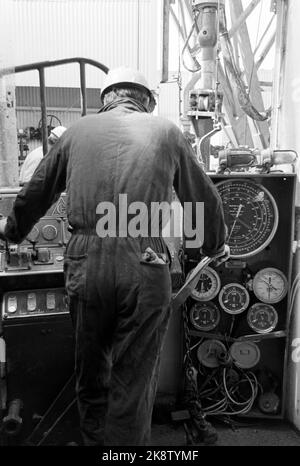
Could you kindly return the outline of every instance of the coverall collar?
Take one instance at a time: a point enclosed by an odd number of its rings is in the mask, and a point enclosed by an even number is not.
[[[113,109],[119,106],[122,106],[128,109],[137,111],[141,112],[145,112],[148,113],[148,111],[146,107],[141,103],[134,99],[128,97],[122,98],[124,97],[121,97],[107,104],[100,109],[98,113],[100,113],[108,111]]]

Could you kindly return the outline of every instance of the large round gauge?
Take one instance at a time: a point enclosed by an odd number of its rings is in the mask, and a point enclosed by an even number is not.
[[[231,283],[224,286],[221,290],[219,296],[219,301],[221,306],[225,312],[232,315],[239,314],[246,310],[249,304],[250,300],[249,294],[245,287],[237,283]]]
[[[214,329],[218,326],[220,319],[220,313],[218,307],[212,303],[209,302],[205,303],[196,303],[191,307],[190,312],[190,320],[195,329],[203,331],[210,331]]]
[[[200,276],[197,284],[191,295],[195,300],[200,301],[206,302],[211,300],[216,297],[219,291],[221,286],[221,282],[218,273],[213,269],[207,266]],[[194,271],[192,270],[188,276]]]
[[[267,189],[261,185],[246,179],[232,179],[218,183],[216,186],[221,197],[223,205],[225,220],[228,230],[227,244],[230,246],[230,255],[234,258],[243,258],[255,255],[264,249],[272,240],[276,232],[278,224],[278,209],[275,201],[273,197]]]
[[[265,303],[277,303],[281,301],[286,295],[288,290],[288,283],[286,278],[284,274],[279,270],[275,268],[266,268],[261,270],[254,276],[253,283],[253,291],[256,297],[261,301]]]
[[[278,316],[277,312],[274,307],[268,304],[260,303],[256,303],[248,309],[247,319],[248,325],[257,333],[262,334],[266,334],[272,332],[276,328],[278,321]]]

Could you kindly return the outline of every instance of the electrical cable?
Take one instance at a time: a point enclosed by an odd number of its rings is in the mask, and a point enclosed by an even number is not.
[[[189,41],[193,33],[194,29],[197,29],[198,27],[197,22],[200,12],[197,12],[194,16],[194,21],[190,32],[185,42],[181,55],[182,59],[182,63],[185,69],[190,72],[195,73],[201,70],[201,65],[194,69],[191,69],[186,65],[184,57],[185,50],[187,49]],[[192,57],[193,59],[195,58],[193,57]]]

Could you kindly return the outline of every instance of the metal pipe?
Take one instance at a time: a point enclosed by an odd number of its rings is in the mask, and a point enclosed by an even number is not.
[[[187,37],[187,31],[184,12],[183,0],[179,0],[179,4],[181,15],[181,19],[182,23],[185,36]]]
[[[86,89],[86,81],[85,64],[84,62],[80,62],[80,83],[81,103],[81,116],[85,116],[87,112],[87,108]]]
[[[259,69],[265,59],[272,47],[275,41],[276,35],[276,31],[269,40],[263,50],[259,58],[256,62],[256,68]]]
[[[41,107],[42,123],[42,136],[43,154],[46,155],[48,148],[47,140],[48,136],[47,125],[47,112],[46,105],[45,84],[45,73],[44,68],[40,68],[39,70],[40,90],[40,103]]]
[[[287,35],[286,33],[288,14],[288,3],[284,0],[280,0],[277,3],[277,18],[278,16],[276,31],[275,54],[275,60],[273,90],[271,122],[270,147],[274,149],[278,148],[279,115],[279,111],[281,106],[282,96],[283,79],[284,73],[285,51]]]
[[[200,56],[199,61],[201,65],[201,69],[202,73],[201,77],[200,86],[203,89],[213,89],[214,85],[213,80],[215,69],[215,58],[216,52],[215,47],[217,43],[217,32],[216,28],[217,20],[217,12],[216,8],[204,8],[200,15],[200,20],[201,24],[198,36],[198,42],[200,46]]]
[[[273,16],[272,16],[270,21],[265,30],[264,33],[260,39],[259,42],[256,47],[254,51],[254,54],[256,54],[256,52],[257,52],[259,48],[262,43],[262,42],[270,28],[276,16],[274,13]]]
[[[190,2],[190,0],[184,0],[185,2],[186,8],[189,14],[192,21],[193,21],[193,15],[192,8]]]
[[[23,403],[20,399],[16,399],[10,402],[7,416],[3,418],[3,429],[6,435],[14,436],[18,434],[22,426],[22,418],[20,417],[20,413],[23,407]]]
[[[36,69],[37,70],[44,68],[55,66],[58,66],[66,64],[74,63],[78,63],[82,62],[86,64],[92,65],[108,74],[109,68],[101,63],[94,60],[81,57],[75,57],[73,58],[63,59],[51,61],[47,61],[37,62],[29,64],[17,66],[13,68],[5,68],[0,71],[0,76],[28,71]]]
[[[244,24],[247,19],[252,12],[260,2],[262,0],[252,0],[251,2],[238,19],[229,31],[229,39],[230,37],[231,39],[243,23]]]
[[[161,82],[163,83],[168,81],[169,73],[169,27],[170,5],[170,0],[164,0],[163,7],[163,21],[162,42],[162,71]]]
[[[228,36],[228,33],[224,24],[221,23],[222,28],[221,32],[220,41],[223,54],[223,58],[225,65],[227,71],[231,78],[235,84],[238,90],[238,97],[239,103],[244,112],[253,119],[259,121],[263,121],[267,120],[268,116],[266,113],[259,112],[253,105],[251,101],[245,85],[241,78],[234,61],[233,54],[232,46]]]

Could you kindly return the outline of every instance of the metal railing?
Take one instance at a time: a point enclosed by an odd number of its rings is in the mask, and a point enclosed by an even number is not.
[[[85,116],[87,111],[86,79],[86,71],[85,66],[90,65],[95,67],[107,74],[109,70],[109,68],[99,62],[91,59],[79,57],[71,58],[50,61],[46,61],[17,66],[13,68],[8,68],[0,70],[0,77],[7,75],[29,71],[37,70],[39,74],[40,100],[42,128],[42,133],[43,153],[46,154],[48,150],[47,137],[48,139],[47,122],[47,109],[46,102],[45,79],[45,68],[63,65],[73,63],[79,63],[80,71],[80,84],[81,106],[81,116]]]

